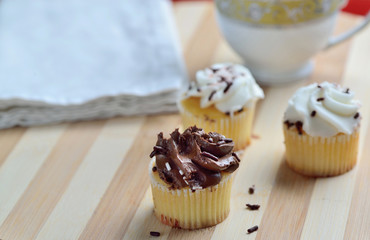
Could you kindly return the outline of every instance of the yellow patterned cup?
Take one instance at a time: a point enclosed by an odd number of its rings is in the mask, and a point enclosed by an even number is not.
[[[344,4],[343,0],[215,0],[218,23],[225,38],[229,44],[243,59],[246,65],[260,83],[269,85],[293,81],[307,77],[313,70],[312,56],[324,48],[332,46],[347,39],[364,27],[370,22],[370,13],[360,25],[345,33],[336,37],[331,37],[339,10]]]

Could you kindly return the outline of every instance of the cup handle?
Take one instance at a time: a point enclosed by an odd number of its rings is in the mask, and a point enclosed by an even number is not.
[[[329,40],[327,46],[324,48],[326,49],[330,48],[348,39],[366,27],[370,22],[370,11],[369,11],[361,23],[349,30],[337,36],[332,36]]]

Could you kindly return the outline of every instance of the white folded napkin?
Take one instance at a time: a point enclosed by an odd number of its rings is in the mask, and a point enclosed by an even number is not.
[[[104,118],[121,115],[149,114],[176,111],[176,97],[182,81],[186,78],[177,38],[175,34],[170,4],[167,0],[127,0],[91,0],[87,1],[77,0],[1,0],[0,5],[0,129],[17,125],[27,126],[54,122]]]

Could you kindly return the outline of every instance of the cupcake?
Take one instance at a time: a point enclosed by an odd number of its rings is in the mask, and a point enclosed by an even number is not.
[[[295,171],[304,175],[316,177],[335,176],[346,172],[352,169],[356,163],[358,148],[360,121],[361,117],[358,111],[360,105],[359,101],[353,99],[355,94],[348,89],[343,88],[333,83],[325,82],[319,84],[316,83],[299,89],[289,101],[287,110],[284,115],[284,132],[286,151],[286,160],[288,165]]]
[[[240,160],[237,155],[233,152],[234,142],[230,139],[223,136],[217,133],[211,132],[207,134],[201,129],[194,126],[187,129],[181,134],[177,129],[171,133],[168,139],[164,138],[163,133],[159,133],[157,142],[150,156],[152,159],[149,171],[154,204],[154,213],[161,222],[176,228],[189,229],[197,229],[212,226],[221,222],[228,216],[230,207],[230,198],[233,175],[233,172],[238,168]]]
[[[196,80],[191,82],[189,88],[181,96],[179,103],[179,107],[184,128],[194,125],[201,127],[207,132],[214,131],[233,139],[235,142],[235,150],[240,150],[246,147],[250,143],[253,120],[256,102],[259,99],[264,98],[264,94],[262,90],[255,81],[249,70],[243,66],[229,63],[216,64],[209,68],[196,72]]]

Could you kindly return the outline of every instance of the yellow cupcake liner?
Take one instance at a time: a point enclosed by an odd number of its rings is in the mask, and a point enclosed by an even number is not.
[[[181,189],[169,189],[169,186],[159,178],[158,172],[152,172],[153,161],[149,168],[154,206],[154,212],[157,218],[163,223],[176,228],[189,229],[196,229],[208,227],[215,225],[223,221],[228,216],[230,209],[230,199],[233,174],[230,173],[224,174],[220,183],[214,186],[208,187],[204,189],[193,191],[188,187]]]
[[[252,104],[250,104],[249,108],[244,108],[242,112],[232,115],[214,119],[210,118],[206,115],[196,115],[185,109],[180,108],[180,112],[184,129],[195,125],[198,127],[203,128],[206,133],[211,132],[216,132],[221,134],[228,138],[232,138],[235,144],[234,151],[243,150],[249,143],[250,145],[255,106],[255,102]]]
[[[295,171],[304,175],[316,177],[325,177],[339,175],[351,170],[356,165],[357,158],[359,135],[359,131],[357,130],[350,135],[341,133],[331,137],[314,137],[304,133],[300,136],[297,131],[293,126],[289,130],[285,124],[284,127],[284,131],[286,150],[286,163]]]

